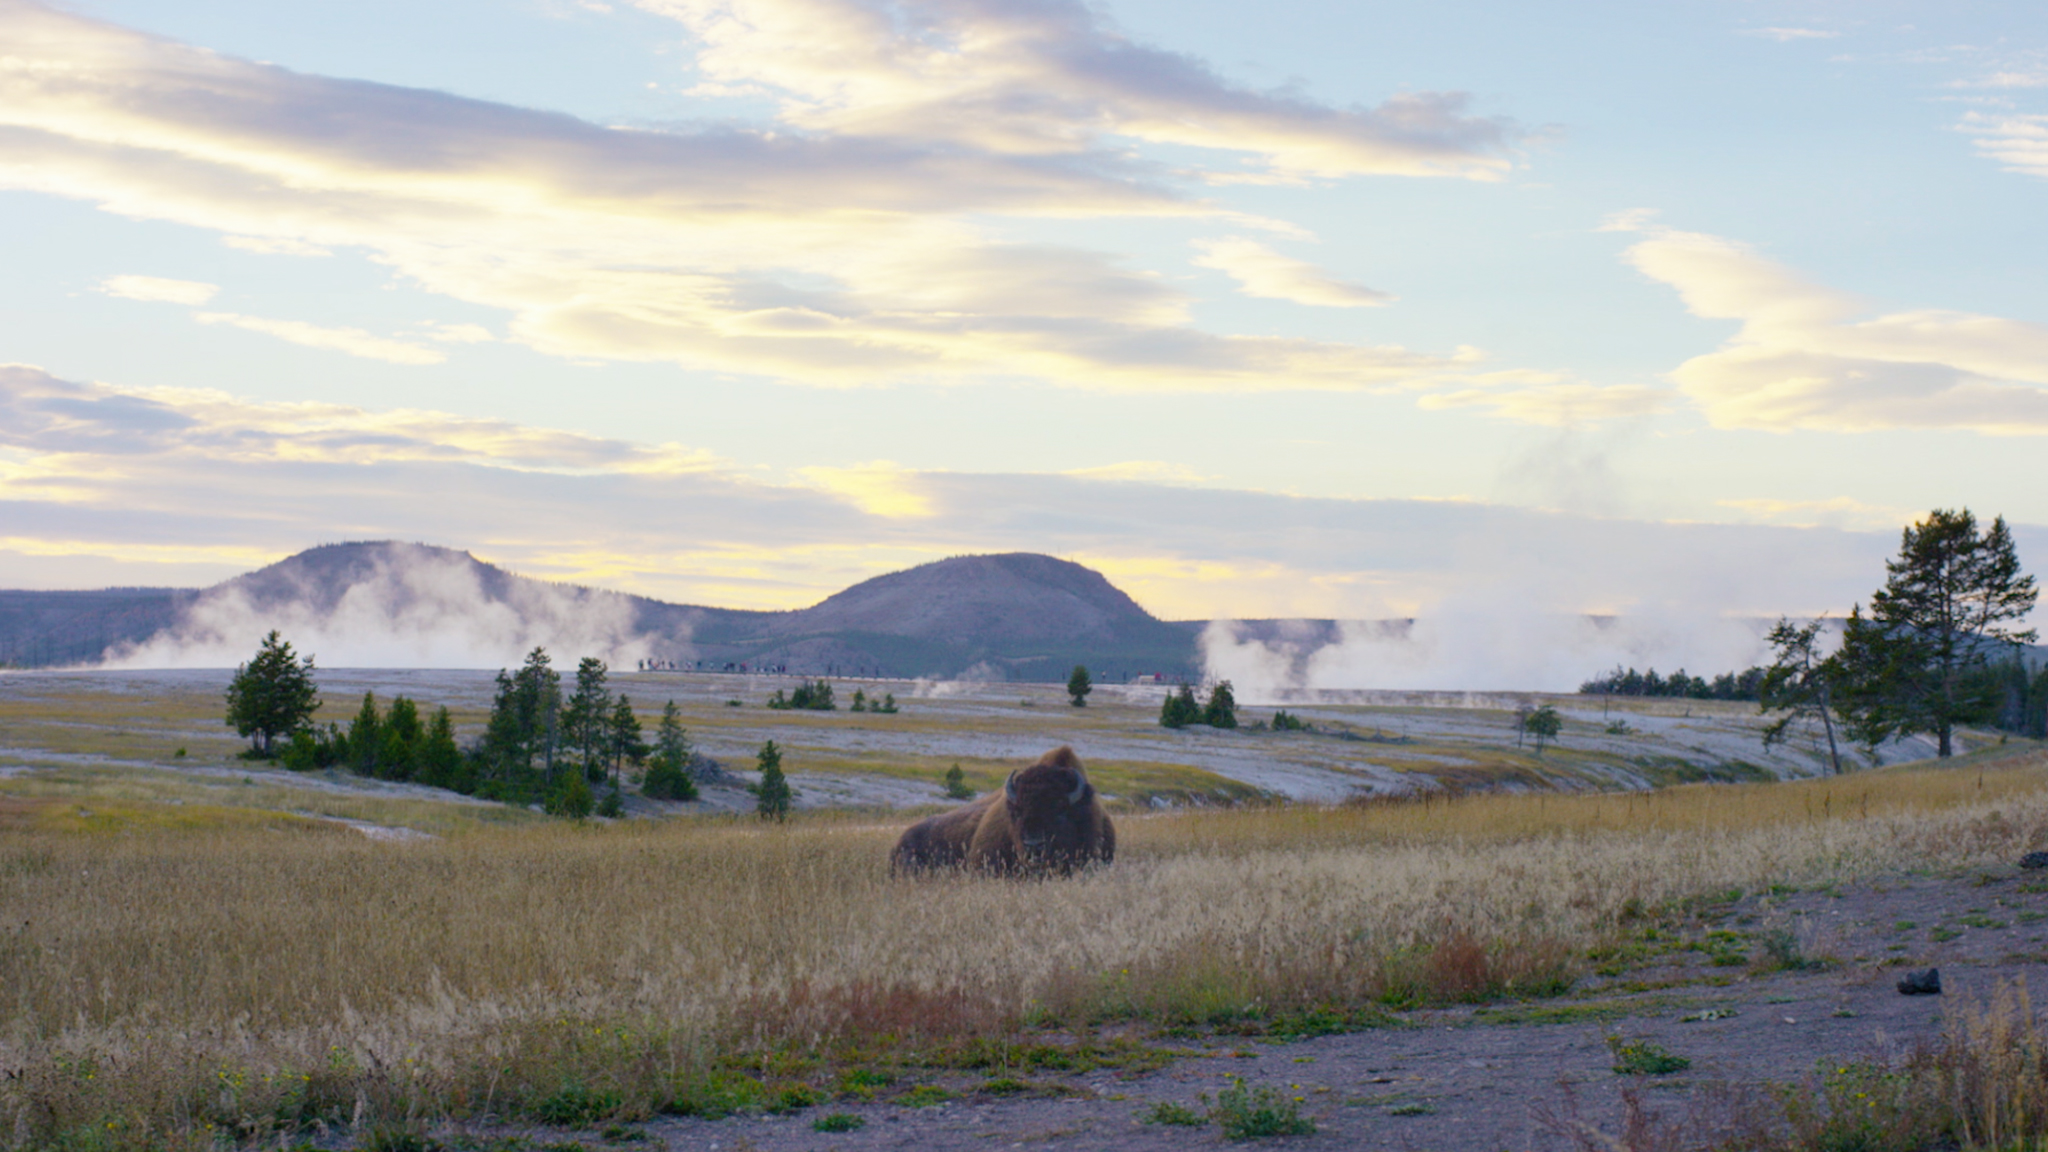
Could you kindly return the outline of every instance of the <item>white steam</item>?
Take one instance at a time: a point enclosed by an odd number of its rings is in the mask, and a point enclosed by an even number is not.
[[[1767,621],[1677,612],[1607,617],[1449,603],[1413,621],[1338,621],[1336,639],[1309,625],[1260,629],[1266,635],[1248,635],[1249,629],[1227,620],[1210,624],[1199,640],[1207,678],[1231,680],[1237,699],[1245,703],[1284,703],[1327,690],[1574,691],[1578,685],[1619,665],[1709,677],[1762,663],[1767,654]]]
[[[301,653],[314,655],[323,667],[409,667],[493,669],[513,666],[536,645],[547,649],[559,667],[586,655],[604,659],[613,667],[628,667],[643,657],[683,658],[678,642],[637,632],[631,600],[615,594],[516,579],[508,581],[499,599],[486,592],[478,577],[479,569],[464,556],[397,548],[376,559],[371,575],[350,585],[328,609],[312,591],[260,607],[243,587],[231,584],[212,590],[186,610],[179,624],[137,645],[107,653],[104,666],[115,668],[233,667],[249,659],[261,638],[274,628]]]

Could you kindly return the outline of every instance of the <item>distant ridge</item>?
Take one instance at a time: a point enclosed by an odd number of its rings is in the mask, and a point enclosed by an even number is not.
[[[1105,680],[1146,672],[1185,677],[1199,670],[1194,628],[1159,621],[1095,570],[1053,557],[1027,553],[959,556],[862,581],[809,608],[782,613],[687,605],[522,577],[455,549],[390,541],[323,544],[206,589],[113,589],[96,592],[0,592],[0,664],[23,667],[84,663],[176,633],[213,606],[232,601],[253,620],[323,618],[371,595],[388,619],[408,619],[409,609],[434,607],[453,585],[484,606],[518,615],[583,608],[599,608],[654,658],[686,667],[776,669],[801,674],[1063,681],[1077,662]],[[564,665],[587,652],[555,652]],[[523,653],[507,651],[503,663],[514,665]]]

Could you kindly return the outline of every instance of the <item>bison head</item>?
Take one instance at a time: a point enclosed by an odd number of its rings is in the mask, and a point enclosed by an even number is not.
[[[1086,859],[1095,849],[1090,816],[1095,807],[1095,793],[1077,757],[1066,747],[1048,754],[1033,766],[1011,773],[1004,787],[1005,800],[1020,860],[1026,866],[1069,865]]]

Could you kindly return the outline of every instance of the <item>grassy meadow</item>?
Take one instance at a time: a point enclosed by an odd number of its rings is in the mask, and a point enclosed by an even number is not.
[[[783,826],[732,816],[574,824],[406,797],[336,797],[366,822],[431,829],[432,838],[371,840],[282,785],[130,774],[63,766],[0,776],[0,1145],[115,1150],[289,1142],[324,1126],[365,1131],[495,1115],[573,1124],[807,1104],[907,1092],[931,1069],[980,1069],[993,1076],[1096,1066],[1151,1067],[1212,1032],[1272,1034],[1371,1026],[1414,1006],[1563,996],[1631,925],[1674,915],[1709,893],[2002,863],[2048,843],[2048,751],[2015,744],[1944,765],[1907,765],[1818,781],[1677,786],[1654,792],[1471,794],[1333,805],[1272,805],[1120,814],[1118,863],[1072,880],[890,879],[885,855],[904,818],[873,812],[807,812]]]

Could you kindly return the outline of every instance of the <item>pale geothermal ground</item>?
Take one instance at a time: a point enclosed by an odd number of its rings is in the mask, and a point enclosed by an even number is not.
[[[907,807],[944,803],[940,779],[955,762],[978,791],[1060,743],[1074,746],[1107,797],[1150,807],[1268,797],[1320,803],[1421,789],[1637,789],[1690,780],[1745,780],[1814,776],[1824,765],[1813,738],[1765,751],[1754,704],[1626,699],[1526,693],[1324,692],[1285,707],[1315,726],[1316,732],[1264,732],[1273,707],[1241,705],[1239,730],[1163,729],[1156,722],[1163,686],[1099,685],[1085,709],[1071,707],[1061,686],[991,683],[836,680],[840,710],[831,713],[770,711],[761,704],[792,678],[711,674],[613,674],[610,687],[631,697],[651,737],[663,703],[676,700],[695,746],[739,777],[692,806],[631,799],[633,814],[738,809],[753,803],[742,787],[764,740],[776,741],[803,807]],[[169,799],[191,788],[288,789],[293,809],[345,817],[338,800],[455,799],[438,790],[368,780],[342,772],[293,775],[235,759],[244,744],[221,721],[228,670],[25,672],[0,675],[0,777],[16,791],[33,781],[127,788],[138,798]],[[322,721],[348,722],[368,690],[384,705],[401,693],[430,709],[448,705],[465,744],[482,731],[494,677],[478,670],[321,670]],[[1515,708],[1548,702],[1566,717],[1562,738],[1541,752],[1516,739]],[[845,709],[856,688],[897,697],[897,715],[853,714]],[[1886,764],[1932,755],[1926,740],[1883,748]],[[1845,748],[1845,758],[1860,768],[1869,760]],[[1972,735],[1965,748],[1996,740]]]

